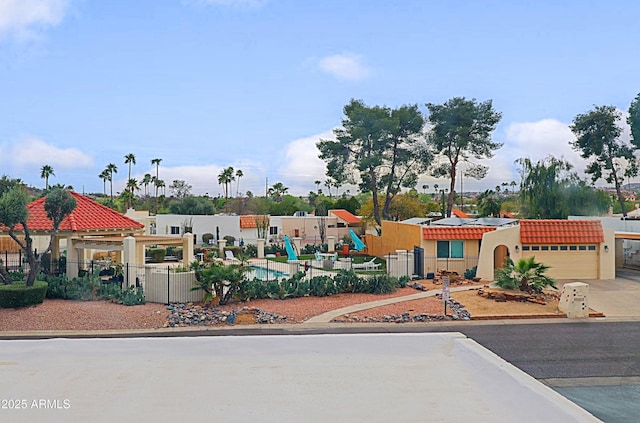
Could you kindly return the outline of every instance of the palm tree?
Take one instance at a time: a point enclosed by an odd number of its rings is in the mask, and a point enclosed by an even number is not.
[[[49,165],[43,165],[41,169],[41,173],[40,177],[45,180],[45,190],[48,190],[49,186],[49,181],[48,183],[49,176],[55,176],[55,174],[53,168]]]
[[[103,180],[103,197],[106,197],[106,181],[109,180],[110,180],[110,174],[108,170],[106,169],[105,169],[99,174],[99,178]]]
[[[283,195],[288,191],[288,187],[286,187],[280,182],[278,182],[268,189],[268,194],[275,199],[276,202],[280,202]]]
[[[425,184],[422,185],[423,192],[425,195],[428,190],[429,188],[429,185]]]
[[[218,176],[218,183],[224,186],[225,198],[225,206],[228,200],[229,188],[230,183],[235,180],[233,167],[229,166],[221,171],[221,172]]]
[[[319,180],[315,180],[314,183],[316,185],[316,189],[318,193],[320,192],[320,188],[319,187],[322,182]]]
[[[515,188],[517,185],[517,184],[513,179],[510,183],[510,185],[512,188],[512,196],[515,192]]]
[[[105,170],[107,170],[109,174],[110,188],[110,196],[112,200],[113,198],[113,183],[112,185],[113,179],[113,173],[117,173],[118,169],[116,165],[113,163],[109,163],[106,168]]]
[[[145,197],[149,196],[148,195],[148,187],[152,180],[152,176],[148,173],[146,173],[141,181],[141,182],[144,187],[145,191]]]
[[[239,188],[240,178],[244,176],[242,170],[238,169],[235,174],[235,175],[237,179],[237,184],[236,197],[240,196],[239,195]]]
[[[535,261],[535,256],[520,259],[516,264],[509,256],[503,267],[495,272],[496,284],[500,287],[507,289],[515,289],[519,288],[521,291],[530,292],[541,293],[543,289],[549,286],[556,289],[555,281],[545,273],[551,267]]]
[[[128,180],[132,179],[131,178],[131,171],[132,165],[136,165],[136,158],[134,154],[130,153],[124,156],[125,160],[124,163],[129,165],[128,168]]]
[[[128,197],[128,208],[131,208],[133,200],[135,195],[134,193],[140,189],[138,183],[138,181],[134,178],[130,178],[127,183],[127,189],[130,195]]]
[[[154,183],[155,189],[155,212],[157,212],[158,196],[158,191],[159,171],[159,165],[163,159],[157,158],[151,160],[151,164],[156,166],[156,174]]]

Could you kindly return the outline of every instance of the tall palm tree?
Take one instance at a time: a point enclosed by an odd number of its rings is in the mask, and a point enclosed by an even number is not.
[[[225,197],[225,206],[228,200],[229,188],[230,183],[235,180],[233,167],[229,166],[221,171],[218,177],[218,183],[224,187]]]
[[[55,174],[53,168],[49,165],[43,165],[41,169],[41,173],[40,177],[45,180],[45,188],[47,191],[49,187],[49,183],[48,180],[50,176],[55,176]]]
[[[240,178],[244,176],[242,170],[238,169],[235,174],[236,178],[237,178],[237,182],[236,197],[240,196],[239,195],[239,188]]]
[[[142,185],[144,186],[145,192],[145,197],[148,196],[148,187],[152,180],[152,176],[148,173],[146,173],[141,181]]]
[[[151,164],[156,166],[156,174],[154,183],[155,189],[155,210],[157,214],[158,200],[158,191],[159,171],[159,165],[163,159],[157,158],[151,160]]]
[[[285,186],[280,182],[278,182],[268,189],[268,194],[275,199],[276,202],[280,202],[282,200],[282,196],[287,192],[289,188]]]
[[[513,179],[510,183],[510,185],[512,188],[512,196],[515,192],[514,190],[517,185],[517,184]]]
[[[127,189],[129,193],[128,200],[128,208],[131,208],[133,200],[135,195],[135,191],[137,191],[140,189],[138,183],[138,181],[134,178],[130,178],[127,183]]]
[[[118,170],[117,166],[113,163],[109,163],[106,168],[105,170],[109,173],[110,191],[110,196],[113,201],[113,174],[118,172]]]
[[[132,179],[131,178],[131,173],[132,165],[136,165],[136,158],[134,154],[130,153],[124,156],[125,161],[123,162],[128,165],[128,180]]]
[[[314,183],[316,186],[316,191],[319,193],[320,188],[319,187],[322,182],[323,181],[317,180],[315,180]]]
[[[109,169],[105,169],[99,174],[99,178],[103,180],[103,197],[106,197],[106,181],[109,180],[110,180],[110,174],[108,170]]]

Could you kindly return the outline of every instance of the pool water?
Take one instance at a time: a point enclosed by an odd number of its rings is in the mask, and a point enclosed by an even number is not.
[[[285,278],[289,278],[289,273],[281,272],[273,269],[269,269],[261,267],[255,266],[251,266],[251,271],[247,275],[249,279],[257,278],[263,280],[272,280]]]

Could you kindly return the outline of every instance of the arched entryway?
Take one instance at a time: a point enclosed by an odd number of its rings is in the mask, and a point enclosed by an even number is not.
[[[494,257],[494,271],[502,268],[506,263],[507,259],[510,255],[508,247],[504,245],[499,245],[495,247],[493,255]]]

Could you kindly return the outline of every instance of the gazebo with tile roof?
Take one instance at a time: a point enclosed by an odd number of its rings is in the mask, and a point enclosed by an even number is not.
[[[71,191],[76,201],[76,207],[61,223],[52,247],[51,256],[56,259],[60,256],[59,249],[60,239],[66,239],[67,247],[67,276],[71,278],[78,275],[78,267],[85,262],[85,252],[91,249],[115,251],[119,254],[126,250],[125,245],[125,239],[129,238],[134,240],[133,251],[126,254],[123,262],[128,261],[134,264],[144,264],[144,250],[146,245],[152,244],[192,246],[190,234],[188,241],[182,238],[168,237],[142,236],[144,232],[144,225],[110,208],[96,202],[87,197]],[[44,206],[44,197],[27,204],[29,216],[27,223],[32,236],[45,236],[50,235],[53,229],[53,223],[47,216]],[[193,255],[185,254],[184,259],[187,263],[193,259]],[[183,248],[186,253],[190,248]]]

